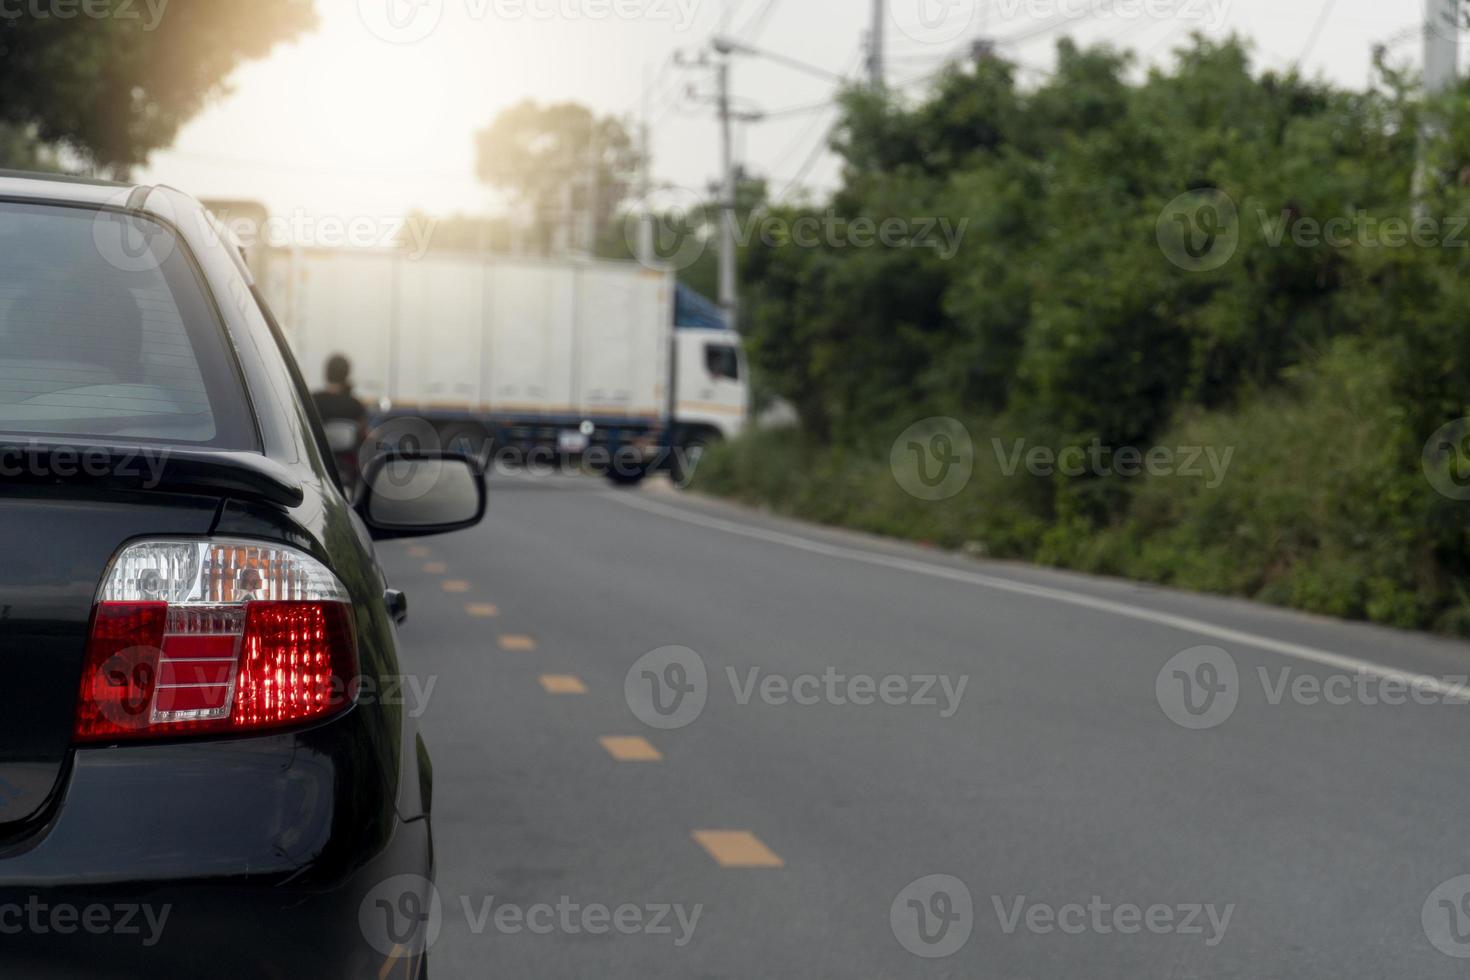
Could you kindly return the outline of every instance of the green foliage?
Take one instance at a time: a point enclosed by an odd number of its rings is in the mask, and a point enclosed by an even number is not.
[[[568,228],[574,239],[579,230],[568,227],[576,215],[591,213],[599,236],[609,226],[630,191],[632,178],[640,164],[640,155],[623,121],[613,117],[598,117],[581,103],[540,104],[528,99],[504,111],[476,135],[477,173],[482,181],[510,192],[531,214],[535,250],[549,250],[557,226]]]
[[[843,184],[827,206],[772,210],[777,217],[896,218],[917,222],[942,215],[965,230],[953,257],[910,245],[862,248],[755,241],[745,255],[748,346],[760,378],[798,410],[800,431],[755,434],[706,458],[702,486],[810,517],[967,549],[1252,596],[1331,614],[1470,632],[1470,562],[1464,506],[1435,492],[1419,469],[1424,440],[1444,422],[1470,413],[1470,101],[1461,91],[1424,103],[1405,75],[1380,65],[1380,84],[1353,92],[1291,74],[1253,73],[1243,44],[1194,38],[1169,68],[1135,79],[1126,55],[1061,43],[1056,74],[1034,89],[1019,85],[1013,67],[991,59],[944,73],[917,105],[865,92],[848,94],[834,145],[845,159]],[[1178,476],[1031,476],[999,473],[988,445],[997,432],[1038,445],[1203,446],[1234,450],[1228,479],[1215,489]],[[964,495],[932,504],[904,495],[887,467],[888,445],[908,423],[934,413],[965,419],[977,442],[976,471]],[[1234,206],[1236,240],[1223,261],[1196,270],[1174,260],[1162,241],[1176,200],[1194,191],[1225,197]],[[1413,183],[1422,131],[1429,163],[1418,198]]]
[[[273,46],[313,27],[317,17],[309,0],[253,0],[249,3],[222,3],[215,0],[172,0],[165,4],[98,0],[87,9],[108,8],[115,15],[0,17],[0,124],[29,129],[41,143],[65,146],[99,169],[121,174],[145,160],[149,151],[170,144],[182,123],[224,90],[228,76],[243,61],[264,56]]]
[[[38,172],[60,172],[54,152],[37,139],[33,127],[0,123],[0,168]]]
[[[1131,498],[1126,520],[1090,544],[1090,555],[1076,564],[1197,589],[1241,593],[1328,614],[1361,618],[1407,627],[1427,624],[1455,601],[1434,555],[1438,543],[1429,527],[1443,499],[1431,491],[1418,467],[1424,437],[1413,429],[1395,395],[1392,372],[1379,350],[1344,338],[1286,386],[1246,399],[1238,410],[1188,414],[1160,440],[1166,444],[1228,447],[1233,450],[1231,469],[1216,489],[1177,476],[1145,479]]]

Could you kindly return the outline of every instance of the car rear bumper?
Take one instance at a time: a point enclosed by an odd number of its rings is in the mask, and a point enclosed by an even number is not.
[[[122,977],[400,978],[414,976],[416,943],[381,924],[384,882],[397,883],[387,909],[396,909],[405,882],[427,889],[433,871],[429,817],[401,818],[395,806],[396,787],[386,786],[371,751],[357,751],[364,729],[348,717],[306,732],[246,739],[78,750],[47,822],[0,854],[0,976],[25,978]]]

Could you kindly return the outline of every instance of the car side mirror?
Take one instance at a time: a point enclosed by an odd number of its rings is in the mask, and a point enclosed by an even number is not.
[[[473,458],[458,453],[390,450],[371,459],[364,472],[361,492],[355,507],[376,540],[436,535],[471,527],[482,521],[487,505],[487,494],[483,471]]]

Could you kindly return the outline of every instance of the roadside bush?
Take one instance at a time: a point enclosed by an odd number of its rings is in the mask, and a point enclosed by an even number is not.
[[[1419,464],[1423,441],[1395,397],[1393,365],[1380,348],[1343,338],[1280,387],[1256,390],[1238,408],[1214,411],[1188,409],[1156,442],[1161,447],[1211,447],[1228,462],[1218,486],[1176,474],[1123,477],[1037,476],[1003,466],[1008,448],[1024,437],[1030,446],[1063,445],[1069,441],[1001,419],[975,419],[966,424],[975,442],[974,473],[962,493],[943,501],[925,501],[905,493],[890,469],[888,451],[903,425],[880,426],[882,436],[859,448],[831,446],[792,428],[756,431],[710,451],[702,463],[694,487],[793,516],[918,541],[976,556],[1019,559],[1205,591],[1242,595],[1310,611],[1409,628],[1430,628],[1470,635],[1470,606],[1444,558],[1465,551],[1463,516],[1425,480]],[[1101,492],[1125,494],[1120,519],[1100,525],[1089,498]]]
[[[1430,626],[1456,602],[1438,565],[1430,515],[1441,500],[1419,469],[1423,436],[1410,427],[1395,395],[1393,373],[1379,349],[1343,340],[1280,389],[1260,392],[1234,411],[1189,413],[1160,439],[1161,444],[1214,446],[1234,451],[1226,477],[1217,488],[1171,476],[1142,477],[1121,524],[1103,531],[1081,566],[1194,589],[1241,594],[1321,613],[1407,627]]]
[[[951,254],[909,246],[858,248],[755,242],[742,256],[748,289],[746,337],[756,375],[797,410],[799,429],[754,433],[707,456],[697,486],[803,517],[983,553],[1247,596],[1333,615],[1470,634],[1470,505],[1435,493],[1420,468],[1429,434],[1470,408],[1470,84],[1426,102],[1409,73],[1380,62],[1374,84],[1357,92],[1289,73],[1253,71],[1245,44],[1195,37],[1168,68],[1137,78],[1127,55],[1060,42],[1056,73],[1034,87],[1017,84],[1018,69],[996,58],[949,68],[915,104],[893,94],[850,92],[833,144],[847,164],[829,208],[845,220],[945,217],[959,233]],[[1034,446],[1209,447],[1234,451],[1220,486],[1174,476],[1008,474],[996,445],[1020,438]],[[964,492],[943,502],[920,501],[897,486],[887,458],[894,439],[913,421],[936,415],[962,420],[975,440],[975,470]],[[1192,266],[1192,251],[1230,226],[1218,261]],[[1441,241],[1404,240],[1422,220]],[[1190,210],[1198,192],[1231,207]],[[1173,252],[1164,238],[1170,227],[1186,238]],[[1347,238],[1324,239],[1329,226],[1348,228]],[[809,202],[787,212],[824,213]]]

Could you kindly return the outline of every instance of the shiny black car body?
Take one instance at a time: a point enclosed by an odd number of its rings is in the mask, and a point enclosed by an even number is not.
[[[215,408],[213,442],[13,431],[0,409],[0,583],[0,977],[413,977],[425,970],[413,919],[432,872],[432,775],[423,741],[403,704],[358,694],[324,720],[245,734],[176,736],[79,743],[74,734],[78,690],[98,586],[124,543],[149,538],[232,539],[288,546],[329,568],[349,594],[362,692],[392,689],[392,678],[413,670],[396,649],[394,620],[402,611],[374,556],[373,539],[449,530],[476,522],[484,510],[483,480],[477,473],[478,507],[449,521],[443,508],[420,523],[400,512],[396,527],[372,525],[369,503],[350,501],[338,481],[310,399],[278,326],[258,298],[240,254],[196,201],[173,190],[0,175],[0,264],[24,260],[25,243],[5,239],[5,223],[41,208],[106,224],[136,222],[167,241],[175,274],[193,277],[208,305],[190,330],[217,330],[222,364],[242,397]],[[0,295],[0,389],[16,375],[4,373],[5,295]],[[24,311],[24,282],[12,287],[12,325]],[[72,275],[49,260],[34,275]],[[385,881],[399,890],[385,901]]]

